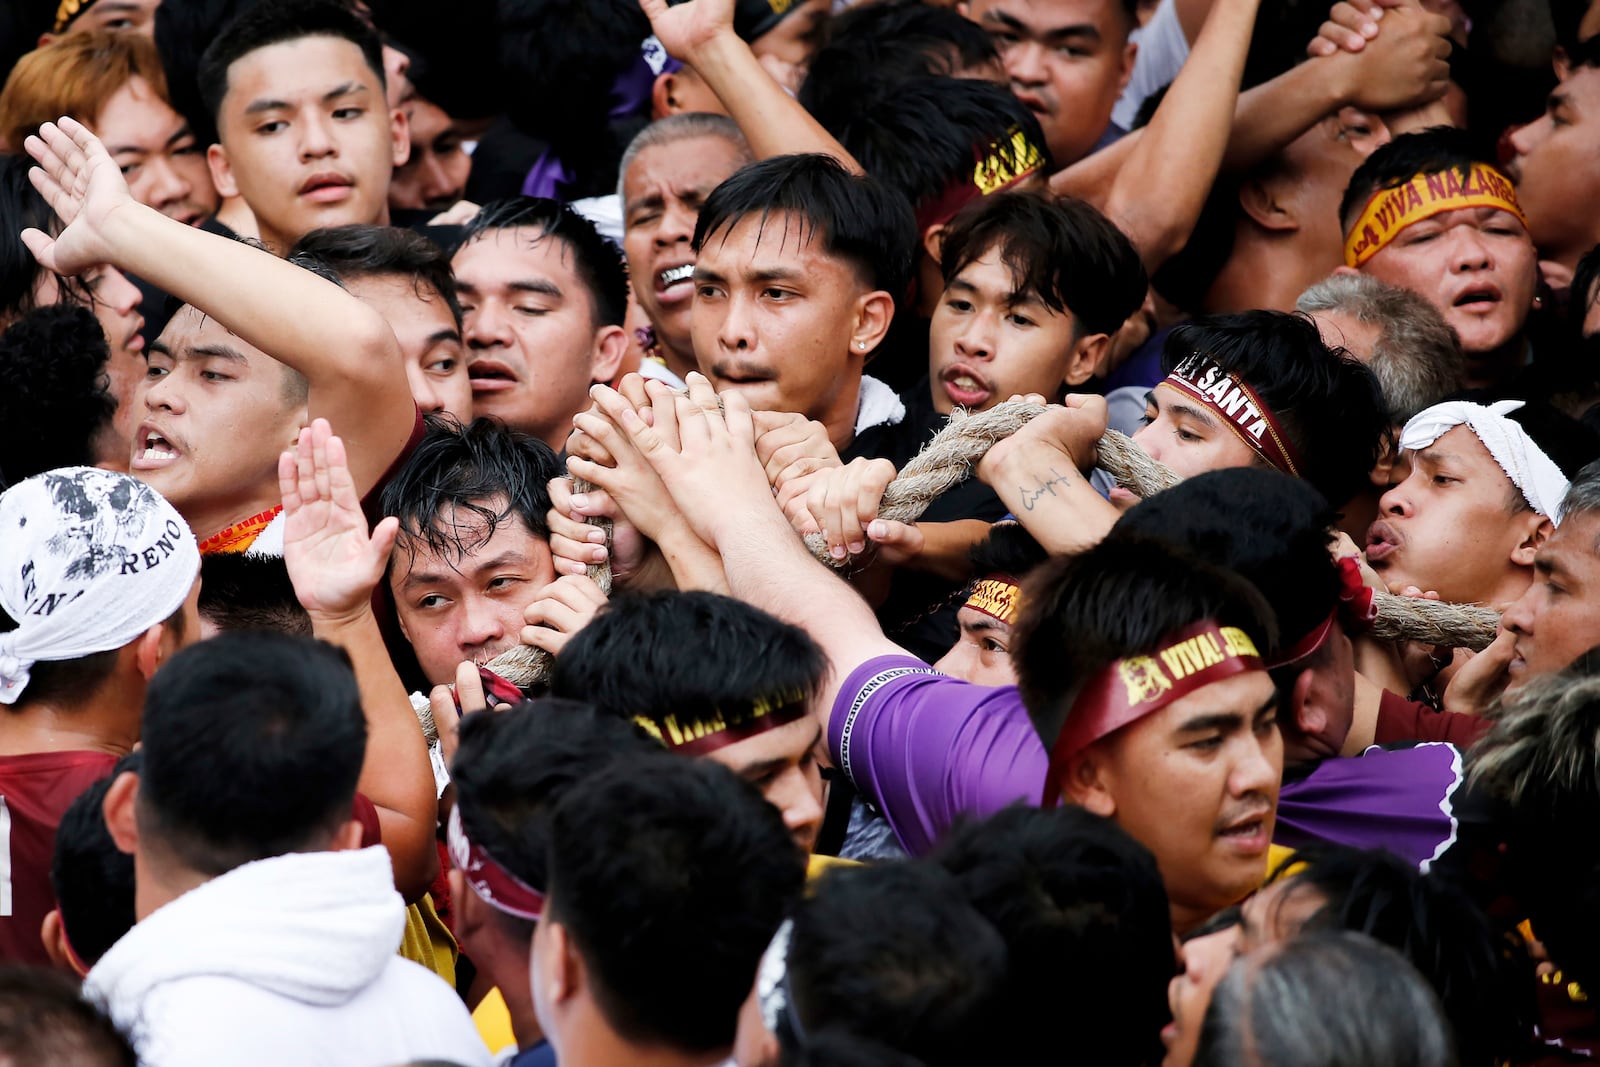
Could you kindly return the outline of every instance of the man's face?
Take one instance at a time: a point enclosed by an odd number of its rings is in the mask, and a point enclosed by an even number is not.
[[[1463,351],[1470,356],[1491,354],[1518,336],[1530,312],[1538,275],[1535,249],[1527,231],[1516,217],[1495,207],[1474,207],[1445,212],[1409,225],[1359,268],[1382,281],[1412,290],[1433,303],[1459,335]]]
[[[1111,817],[1154,854],[1177,917],[1184,913],[1199,920],[1243,899],[1263,881],[1274,824],[1283,759],[1274,686],[1265,671],[1253,671],[1207,685],[1096,743],[1086,758],[1096,759],[1100,785],[1114,806]]]
[[[852,351],[852,339],[868,290],[854,266],[821,250],[814,229],[785,214],[773,214],[763,222],[760,215],[749,216],[705,238],[695,266],[692,324],[693,349],[700,369],[719,391],[739,389],[754,410],[794,412],[829,425],[853,424],[864,354]]]
[[[212,165],[218,188],[226,196],[238,191],[252,211],[266,243],[286,249],[311,229],[351,224],[386,224],[388,187],[393,168],[404,162],[408,146],[405,118],[389,108],[381,84],[357,45],[340,37],[313,36],[255,49],[232,64],[218,119],[220,145],[213,148]]]
[[[933,667],[941,673],[979,685],[997,687],[1017,684],[1017,677],[1009,653],[1012,637],[1011,625],[974,608],[963,606],[957,613],[959,636],[957,642]]]
[[[796,844],[808,855],[814,847],[823,819],[823,785],[816,757],[821,740],[820,727],[812,716],[805,717],[712,751],[707,758],[726,766],[758,789],[769,803],[779,810]]]
[[[1386,126],[1368,114],[1347,106],[1308,129],[1283,149],[1275,159],[1275,169],[1282,179],[1269,179],[1273,196],[1284,200],[1282,206],[1289,210],[1304,239],[1298,246],[1302,255],[1315,253],[1329,271],[1341,263],[1344,244],[1338,212],[1343,193],[1358,166],[1377,148],[1391,140]]]
[[[135,406],[141,420],[133,433],[130,472],[171,500],[202,538],[251,512],[241,510],[260,500],[277,498],[277,464],[280,451],[293,446],[306,417],[305,402],[288,387],[287,369],[190,306],[182,307],[147,354],[147,374],[136,391]]]
[[[1516,154],[1506,171],[1515,183],[1534,245],[1549,258],[1571,259],[1571,265],[1600,238],[1600,228],[1593,221],[1593,206],[1600,198],[1600,69],[1586,67],[1575,69],[1549,96],[1545,115],[1511,134],[1510,143]]]
[[[133,77],[111,96],[92,121],[92,127],[120,168],[134,199],[188,225],[198,225],[216,211],[218,200],[202,146],[198,144],[186,121],[155,93],[143,78]]]
[[[744,163],[743,153],[721,136],[702,136],[644,149],[633,159],[623,180],[624,247],[635,298],[657,332],[658,339],[673,351],[686,355],[692,354],[691,313],[695,288],[692,277],[695,255],[690,245],[701,206],[710,192]]]
[[[396,336],[405,359],[405,368],[414,401],[423,412],[448,412],[464,424],[472,419],[472,398],[461,334],[449,307],[441,295],[403,275],[369,275],[345,279],[347,290],[383,315]]]
[[[161,0],[100,0],[71,23],[65,32],[69,34],[106,30],[123,30],[149,36],[153,34],[154,14]]]
[[[960,270],[946,285],[930,326],[930,375],[935,410],[948,415],[956,406],[982,411],[1015,394],[1039,393],[1052,398],[1061,392],[1067,367],[1078,340],[1077,323],[1069,311],[1055,312],[1030,290],[1018,290],[1019,280],[1002,261],[998,249],[992,249]]]
[[[450,538],[456,538],[469,550],[460,555],[452,547],[442,556],[410,537],[396,553],[389,580],[402,632],[411,644],[423,672],[432,684],[453,682],[457,666],[465,660],[483,664],[518,644],[526,608],[555,576],[548,543],[514,514],[501,518],[490,532],[481,514],[452,507],[434,519]],[[481,503],[491,512],[503,511],[506,501],[502,498]]]
[[[1133,436],[1134,442],[1151,457],[1171,468],[1183,478],[1210,471],[1261,465],[1260,457],[1211,410],[1183,391],[1163,381],[1147,394],[1144,424]]]
[[[1560,671],[1600,641],[1600,533],[1600,512],[1579,512],[1566,519],[1538,551],[1535,563],[1535,577],[1527,592],[1504,613],[1503,626],[1516,634],[1514,657],[1510,667],[1511,688],[1532,678]]]
[[[1500,589],[1521,570],[1510,557],[1534,523],[1519,520],[1539,519],[1535,512],[1511,512],[1514,485],[1468,426],[1453,427],[1427,448],[1403,453],[1390,475],[1397,480],[1379,500],[1379,518],[1368,531],[1367,560],[1394,593],[1410,586],[1439,593],[1441,600],[1454,603],[1490,603]]]
[[[462,246],[452,261],[462,310],[475,415],[498,417],[510,428],[538,437],[559,451],[564,445],[574,415],[588,406],[588,389],[597,378],[597,328],[593,296],[578,273],[572,251],[563,240],[549,238],[534,228],[492,230]]]
[[[395,168],[389,187],[389,204],[392,209],[425,209],[431,211],[444,211],[462,199],[471,166],[471,158],[465,150],[462,138],[448,114],[427,100],[416,96],[409,105],[409,159]]]
[[[1193,1061],[1213,991],[1234,961],[1260,947],[1276,944],[1296,936],[1303,926],[1327,901],[1316,888],[1289,878],[1281,878],[1255,892],[1238,910],[1238,921],[1208,934],[1192,938],[1182,944],[1182,972],[1169,983],[1169,1002],[1174,1020],[1161,1034],[1167,1049],[1163,1067],[1186,1067]]]
[[[826,32],[832,9],[832,0],[800,0],[774,28],[751,42],[751,48],[757,57],[770,57],[788,65],[805,68]]]
[[[1129,23],[1117,0],[972,0],[969,16],[990,32],[1001,54],[1013,93],[1037,116],[1057,167],[1070,165],[1089,154],[1110,123],[1111,111],[1131,73],[1136,47],[1128,42]]]

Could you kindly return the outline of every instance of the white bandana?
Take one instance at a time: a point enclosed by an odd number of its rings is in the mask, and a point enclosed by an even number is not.
[[[171,504],[149,487],[127,475],[86,467],[57,469],[22,481],[0,496],[0,607],[19,625],[0,635],[0,705],[18,701],[36,662],[66,660],[118,649],[176,612],[186,600],[199,569],[199,549],[190,529]]]
[[[1522,427],[1506,416],[1525,405],[1523,401],[1506,400],[1487,406],[1465,401],[1447,401],[1422,411],[1408,421],[1401,433],[1399,447],[1406,450],[1426,449],[1450,429],[1463,424],[1469,427],[1535,511],[1559,525],[1561,503],[1570,484],[1559,467],[1543,452]]]

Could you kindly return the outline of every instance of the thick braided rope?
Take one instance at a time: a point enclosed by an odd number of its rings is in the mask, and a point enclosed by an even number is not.
[[[899,473],[886,490],[878,513],[883,519],[913,523],[938,496],[971,475],[976,464],[992,445],[1012,434],[1046,409],[1039,405],[1014,400],[979,413],[954,412],[948,423]],[[1480,651],[1496,637],[1499,614],[1485,607],[1406,598],[1380,592],[1374,596],[1379,609],[1372,634],[1383,640],[1410,640]],[[1180,477],[1137,447],[1123,434],[1109,429],[1099,442],[1099,464],[1123,487],[1143,499],[1178,483]],[[495,658],[487,667],[523,689],[548,679],[551,658],[545,651],[519,645]],[[805,541],[816,559],[839,568],[850,562],[833,560],[821,535],[812,534]],[[608,563],[591,564],[588,574],[608,596],[612,585]],[[593,517],[587,521],[607,530],[609,543],[610,521]],[[575,492],[583,493],[594,487],[575,479]]]
[[[954,412],[948,423],[887,487],[878,513],[882,518],[903,522],[914,522],[935,498],[970,475],[976,464],[993,444],[1009,436],[1046,409],[1038,405],[1013,400],[979,413]],[[1379,609],[1372,633],[1383,640],[1403,640],[1480,650],[1494,640],[1500,617],[1490,608],[1401,597],[1381,592],[1374,596]],[[1109,429],[1099,442],[1099,464],[1123,487],[1143,499],[1178,483],[1180,477],[1136,446],[1123,434]],[[844,567],[850,562],[830,558],[825,539],[815,533],[805,539],[815,558],[833,567]]]

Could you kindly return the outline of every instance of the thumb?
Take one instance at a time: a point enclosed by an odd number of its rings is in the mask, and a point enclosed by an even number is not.
[[[20,234],[21,240],[41,266],[48,270],[58,273],[54,248],[55,240],[39,229],[30,227],[22,230]]]
[[[917,525],[893,520],[874,519],[867,527],[867,535],[885,553],[896,559],[904,559],[920,554],[925,545],[925,536]]]
[[[398,534],[400,521],[397,517],[391,516],[383,519],[373,530],[370,542],[374,558],[386,564],[393,550]]]

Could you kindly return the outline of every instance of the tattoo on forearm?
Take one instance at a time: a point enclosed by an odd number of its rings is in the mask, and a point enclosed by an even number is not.
[[[1068,485],[1073,481],[1072,474],[1061,474],[1052,466],[1049,472],[1054,476],[1048,480],[1036,481],[1033,487],[1023,486],[1018,487],[1021,496],[1024,509],[1030,511],[1034,510],[1037,502],[1045,495],[1056,496],[1055,487],[1059,485]]]

